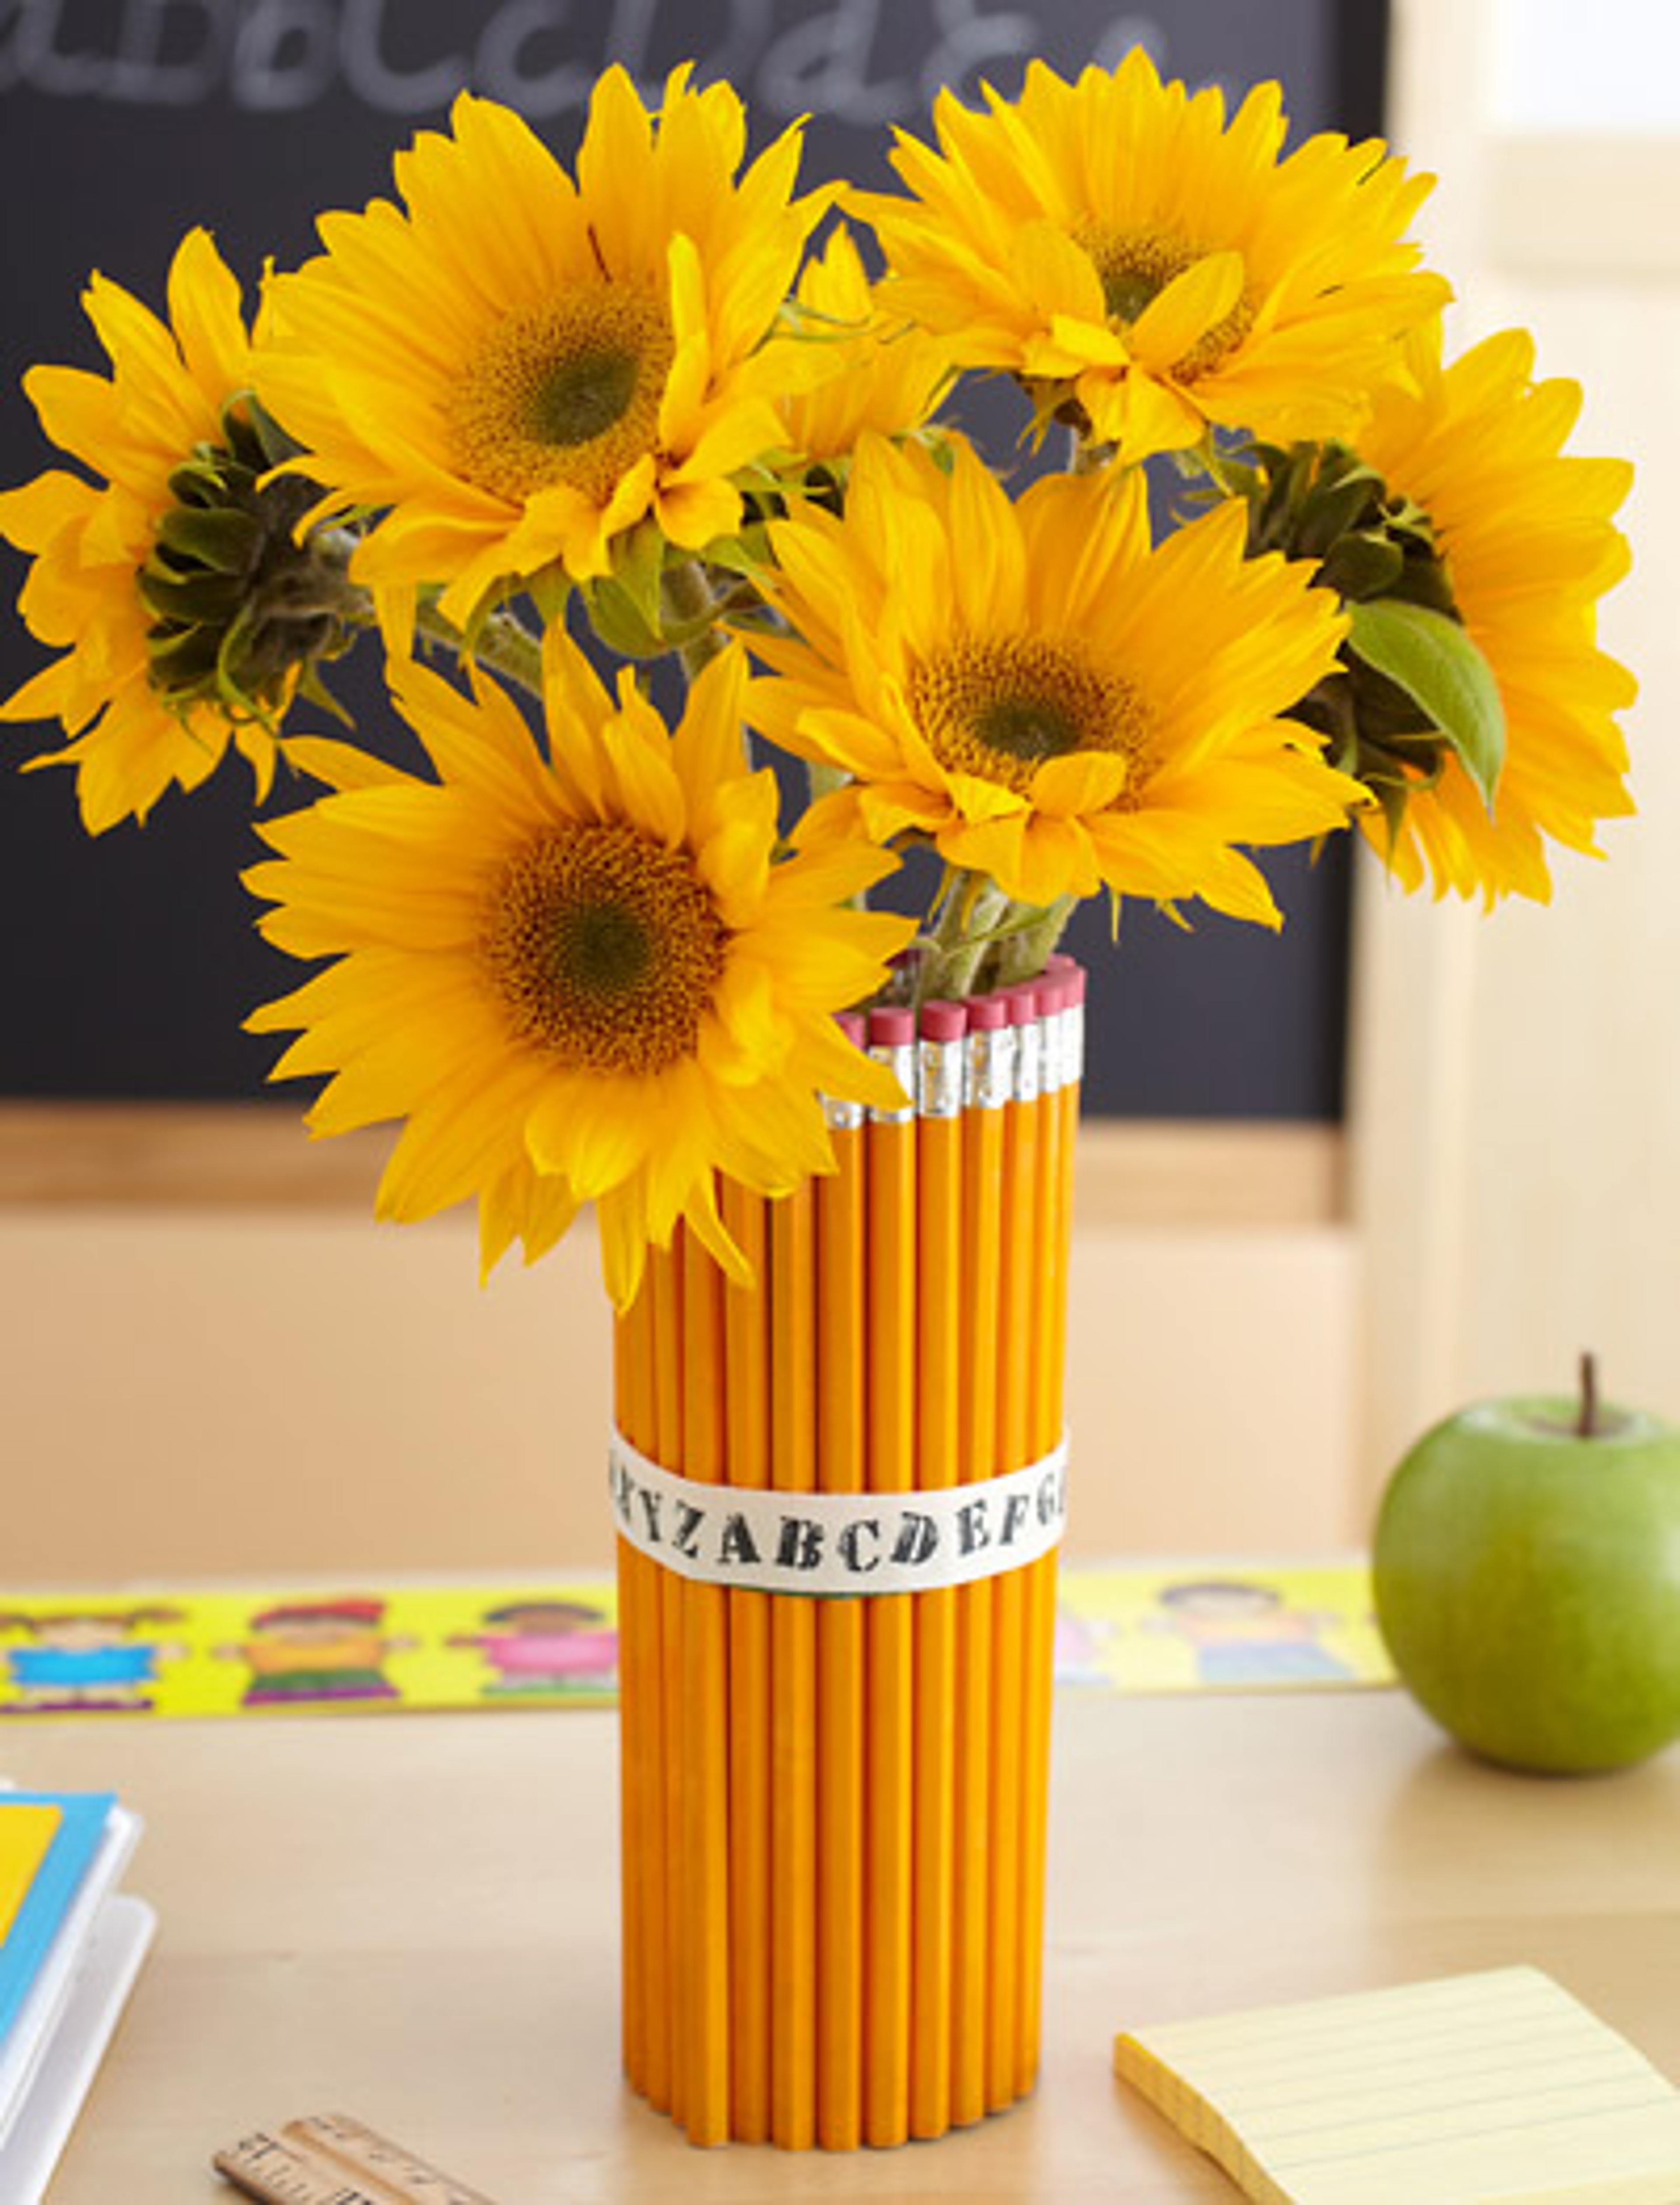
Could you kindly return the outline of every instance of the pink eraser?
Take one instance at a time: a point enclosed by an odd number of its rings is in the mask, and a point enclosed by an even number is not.
[[[866,1031],[866,1022],[863,1014],[854,1012],[845,1012],[837,1014],[837,1022],[846,1039],[860,1049],[865,1045]]]
[[[996,1031],[1011,1023],[1009,1007],[1001,995],[986,994],[968,998],[965,1006],[969,1030],[979,1031]]]
[[[870,1008],[866,1025],[870,1046],[891,1048],[913,1046],[916,1037],[915,1013],[906,1007],[882,1006]]]
[[[1069,990],[1064,1007],[1069,1007],[1083,1001],[1086,992],[1087,970],[1076,960],[1065,952],[1055,952],[1048,960],[1047,970],[1058,975],[1066,984]]]
[[[1043,1013],[1040,1000],[1041,979],[1019,983],[1002,991],[1009,1009],[1010,1022],[1018,1025],[1032,1023]]]
[[[920,1030],[923,1039],[937,1043],[947,1043],[960,1041],[966,1029],[967,1013],[963,1003],[936,999],[922,1004],[920,1014]]]

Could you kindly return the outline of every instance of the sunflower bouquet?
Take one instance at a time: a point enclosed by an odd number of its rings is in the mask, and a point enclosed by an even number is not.
[[[27,383],[47,434],[80,464],[0,496],[0,531],[33,556],[21,609],[54,657],[0,711],[62,724],[85,822],[97,834],[243,752],[266,800],[279,774],[319,793],[259,818],[270,855],[246,873],[271,942],[318,968],[250,1023],[294,1036],[275,1073],[320,1079],[316,1132],[399,1122],[377,1207],[405,1221],[476,1200],[484,1263],[543,1254],[592,1203],[616,1319],[612,1486],[619,1567],[624,2066],[695,2141],[886,2146],[979,2120],[1031,2089],[1039,2059],[1055,1554],[1065,1502],[1062,1386],[1077,1074],[1064,1049],[1062,930],[1087,898],[1280,923],[1253,851],[1356,829],[1408,887],[1546,897],[1547,842],[1591,852],[1598,821],[1629,810],[1618,720],[1633,684],[1594,641],[1595,600],[1622,570],[1625,466],[1564,454],[1579,399],[1511,331],[1443,362],[1444,285],[1405,235],[1427,187],[1380,144],[1316,136],[1287,153],[1279,91],[1186,92],[1138,53],[1071,83],[1035,64],[1016,98],[937,102],[935,144],[898,144],[899,193],[797,188],[797,128],[747,162],[741,101],[677,69],[651,114],[622,70],[601,80],[570,174],[513,113],[469,96],[395,161],[396,199],[321,219],[319,256],[266,281],[254,326],[207,235],[175,255],[165,321],[96,276],[86,301],[111,372],[37,368]],[[322,730],[333,663],[368,636],[417,755]],[[1020,455],[995,467],[953,424],[972,377],[1019,393]]]
[[[487,1268],[516,1240],[535,1258],[591,1203],[617,1306],[683,1221],[733,1276],[744,1261],[717,1209],[719,1177],[776,1196],[829,1163],[824,1100],[888,1108],[898,1090],[835,1017],[875,1001],[965,996],[1042,971],[1077,904],[1101,894],[1280,923],[1251,850],[1356,829],[1407,887],[1545,898],[1547,841],[1590,853],[1597,822],[1630,809],[1618,717],[1634,685],[1594,641],[1594,603],[1627,563],[1614,519],[1630,469],[1564,453],[1579,393],[1535,376],[1530,340],[1511,330],[1444,361],[1440,319],[1449,293],[1406,233],[1428,186],[1378,143],[1317,135],[1287,153],[1279,88],[1188,93],[1138,52],[1071,82],[1034,63],[1017,98],[936,102],[934,143],[900,137],[898,193],[799,188],[797,127],[748,161],[743,103],[680,68],[650,112],[622,69],[602,78],[570,172],[513,112],[469,95],[395,159],[396,198],[321,218],[319,255],[266,281],[254,323],[206,233],[180,245],[163,320],[99,275],[85,299],[110,372],[39,366],[26,382],[46,434],[75,464],[0,496],[0,532],[31,556],[21,616],[55,657],[0,707],[10,721],[57,723],[85,822],[97,834],[244,754],[259,795],[320,793],[259,819],[271,856],[246,874],[274,943],[322,967],[251,1023],[296,1034],[275,1073],[323,1078],[315,1132],[400,1121],[378,1209],[406,1221],[476,1200]],[[376,636],[391,703],[424,755],[404,767],[325,726],[329,668]],[[1021,455],[1070,455],[1022,487],[951,425],[972,377],[1008,379],[1021,394]],[[656,703],[662,659],[686,677],[677,706]]]

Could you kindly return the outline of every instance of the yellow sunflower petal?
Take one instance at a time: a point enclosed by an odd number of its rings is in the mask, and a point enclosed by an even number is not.
[[[866,495],[849,501],[843,520],[794,512],[774,532],[780,573],[770,584],[794,633],[761,648],[770,673],[751,688],[748,711],[791,747],[840,767],[856,781],[816,806],[803,836],[822,845],[859,829],[876,841],[926,836],[949,863],[988,874],[1012,899],[1036,905],[1093,894],[1127,855],[1127,892],[1180,900],[1206,890],[1220,907],[1272,924],[1276,914],[1230,846],[1344,826],[1363,790],[1323,765],[1299,728],[1279,716],[1334,668],[1346,623],[1331,593],[1309,588],[1310,568],[1244,558],[1245,515],[1239,504],[1218,510],[1152,548],[1142,480],[1103,474],[1055,477],[1032,486],[1012,506],[959,441],[949,475],[901,455],[866,451],[858,464]],[[917,617],[896,624],[885,612],[885,575],[917,598]],[[949,576],[942,594],[926,578]]]
[[[258,366],[260,395],[306,449],[299,467],[341,501],[385,508],[361,553],[365,574],[384,584],[441,584],[445,612],[463,622],[513,582],[556,563],[579,581],[608,572],[616,541],[652,511],[674,542],[695,550],[739,526],[738,474],[784,438],[753,357],[772,332],[821,205],[792,198],[799,139],[792,132],[738,178],[745,141],[739,101],[723,86],[695,89],[686,69],[672,73],[657,118],[647,112],[626,70],[615,66],[597,85],[573,182],[519,118],[485,100],[458,101],[448,134],[424,133],[395,165],[403,207],[383,202],[322,222],[323,254],[273,285],[276,330]]]
[[[621,1305],[640,1277],[649,1239],[667,1245],[680,1219],[727,1258],[710,1187],[716,1171],[732,1171],[763,1193],[782,1191],[832,1161],[820,1097],[822,1078],[853,1064],[834,1048],[834,1013],[876,991],[911,923],[845,904],[883,863],[870,850],[781,854],[772,776],[753,771],[727,731],[744,684],[739,651],[720,661],[697,686],[685,723],[670,736],[631,681],[613,701],[563,648],[549,651],[549,756],[545,759],[511,703],[481,673],[468,696],[417,665],[401,670],[400,696],[439,778],[361,779],[331,745],[306,746],[301,757],[342,789],[261,829],[276,855],[246,875],[252,892],[272,903],[263,931],[296,954],[334,960],[289,996],[254,1015],[253,1031],[296,1033],[276,1076],[328,1077],[311,1121],[324,1134],[389,1119],[403,1126],[380,1193],[380,1214],[405,1220],[476,1198],[485,1266],[522,1238],[528,1258],[553,1244],[581,1202],[596,1204],[608,1290]]]
[[[1135,48],[1113,71],[1089,68],[1072,85],[1035,61],[1015,101],[991,93],[985,113],[973,113],[943,94],[935,108],[937,150],[902,140],[893,160],[909,196],[870,195],[862,205],[887,253],[891,294],[904,312],[941,336],[964,366],[1002,370],[1042,383],[1041,413],[1077,404],[1093,438],[1132,459],[1197,443],[1210,421],[1248,425],[1267,437],[1337,433],[1358,423],[1368,391],[1393,372],[1398,341],[1440,311],[1446,287],[1417,269],[1418,250],[1404,235],[1428,183],[1407,175],[1380,144],[1319,136],[1283,158],[1285,124],[1277,86],[1257,87],[1227,124],[1220,95],[1162,83],[1146,54]]]
[[[1412,497],[1428,516],[1459,616],[1493,672],[1505,713],[1505,758],[1491,820],[1456,758],[1448,758],[1438,784],[1411,789],[1397,838],[1379,820],[1363,822],[1367,837],[1404,883],[1493,903],[1509,893],[1546,901],[1551,894],[1546,841],[1594,853],[1593,822],[1629,813],[1625,742],[1612,715],[1634,701],[1634,679],[1595,644],[1595,601],[1627,569],[1628,549],[1612,518],[1632,478],[1625,462],[1577,460],[1562,450],[1579,407],[1574,384],[1533,381],[1534,343],[1527,331],[1499,331],[1444,367],[1434,333],[1410,348],[1408,382],[1380,395],[1356,448],[1395,495]]]
[[[170,478],[201,449],[230,466],[223,413],[250,382],[252,353],[236,282],[202,229],[183,238],[170,264],[168,323],[103,276],[91,281],[83,304],[111,360],[110,376],[44,366],[30,370],[24,383],[46,435],[102,478],[98,486],[56,468],[0,496],[0,532],[33,557],[17,601],[24,622],[39,642],[66,654],[23,683],[0,707],[0,719],[57,719],[71,740],[40,759],[72,765],[84,826],[97,834],[128,817],[144,819],[169,788],[197,788],[234,746],[247,757],[259,794],[268,788],[276,755],[272,725],[284,715],[295,681],[295,667],[259,675],[258,710],[235,713],[211,682],[174,687],[155,673],[151,645],[159,618],[141,594],[142,575],[175,502]],[[194,616],[192,624],[214,659],[231,631]]]

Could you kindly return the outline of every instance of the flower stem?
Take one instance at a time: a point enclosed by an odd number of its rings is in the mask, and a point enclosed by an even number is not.
[[[974,990],[982,963],[993,942],[994,924],[1008,908],[1008,900],[989,878],[973,871],[948,866],[941,887],[941,916],[927,947],[919,977],[918,996],[921,1000],[959,1000]]]
[[[470,653],[462,633],[436,606],[423,598],[416,609],[416,625],[420,633],[452,651],[458,661],[468,657],[539,699],[543,692],[541,639],[531,634],[514,615],[503,610],[493,613],[484,624]]]
[[[1066,896],[1042,908],[1014,904],[1010,906],[1010,918],[999,928],[998,985],[1007,985],[1036,977],[1044,971],[1077,906],[1077,898]]]
[[[700,560],[690,558],[669,566],[662,577],[662,587],[666,605],[671,616],[684,627],[702,621],[708,622],[680,645],[679,654],[686,676],[691,684],[700,670],[727,647],[727,639],[714,616],[719,606]]]

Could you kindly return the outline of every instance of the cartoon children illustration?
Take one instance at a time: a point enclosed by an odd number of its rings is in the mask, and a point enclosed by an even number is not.
[[[1060,1685],[1113,1684],[1115,1679],[1108,1654],[1117,1634],[1115,1624],[1107,1617],[1082,1615],[1059,1607],[1054,1621],[1054,1653],[1055,1682]]]
[[[481,1688],[487,1699],[508,1699],[566,1692],[610,1691],[616,1683],[617,1633],[606,1624],[605,1611],[592,1603],[560,1599],[530,1599],[513,1602],[485,1612],[481,1631],[452,1636],[448,1645],[477,1649],[496,1673]]]
[[[182,1610],[155,1605],[96,1610],[0,1614],[0,1631],[28,1632],[30,1643],[9,1646],[0,1655],[15,1691],[15,1699],[0,1702],[0,1710],[31,1714],[147,1711],[153,1704],[151,1690],[159,1662],[181,1657],[186,1648],[152,1637],[157,1627],[182,1621]]]
[[[1350,1680],[1356,1673],[1318,1638],[1320,1629],[1338,1620],[1333,1615],[1291,1609],[1275,1587],[1236,1579],[1211,1579],[1174,1584],[1161,1590],[1157,1599],[1165,1614],[1152,1619],[1145,1627],[1169,1632],[1194,1649],[1199,1682],[1210,1686],[1327,1684]]]
[[[371,1597],[337,1597],[287,1602],[252,1615],[247,1626],[251,1636],[241,1646],[218,1649],[224,1658],[243,1660],[253,1673],[242,1697],[246,1707],[278,1706],[303,1703],[389,1702],[401,1696],[383,1672],[386,1655],[414,1644],[412,1639],[388,1636],[381,1631],[385,1602]]]

